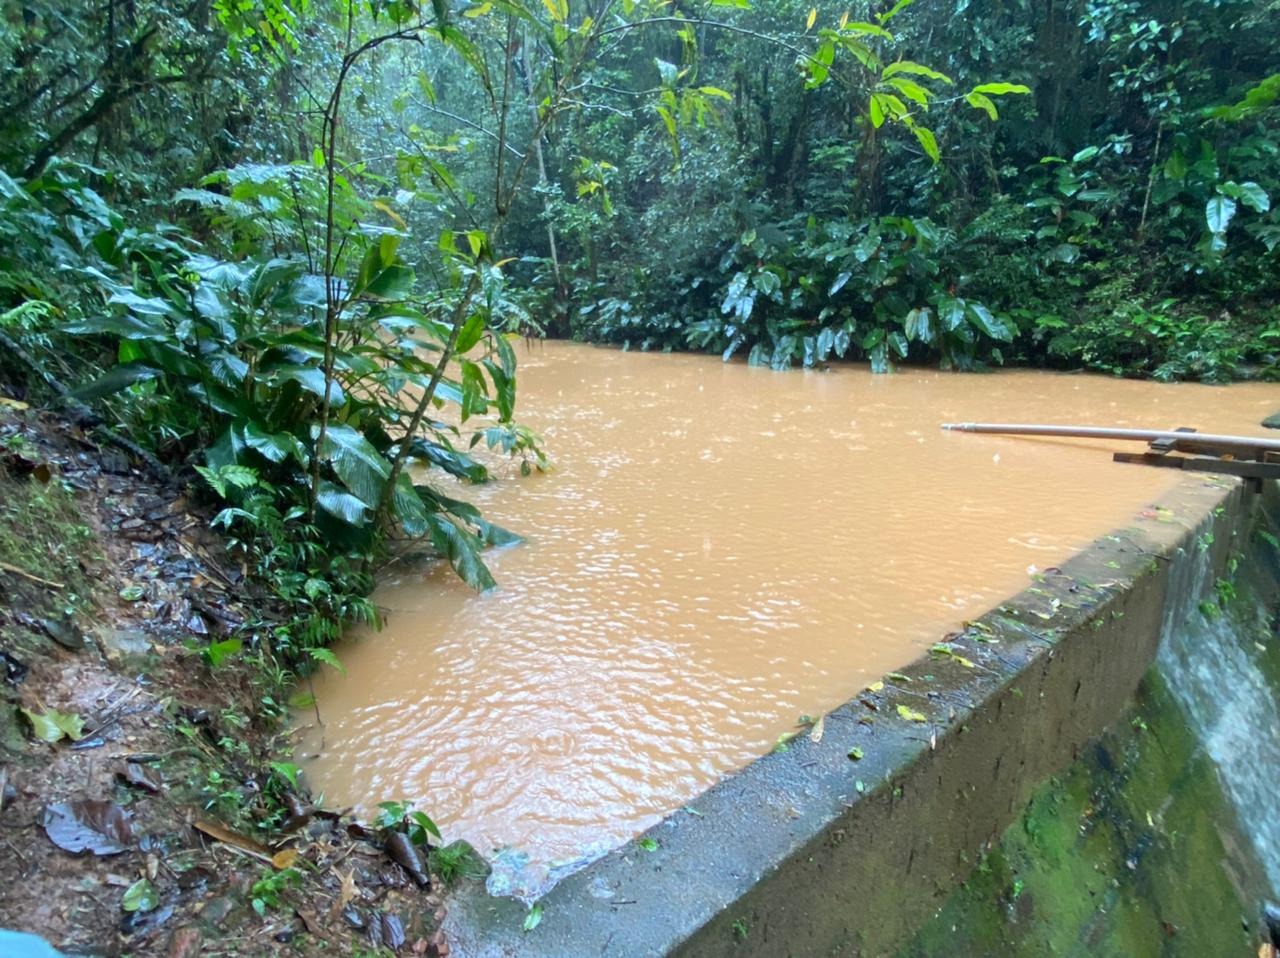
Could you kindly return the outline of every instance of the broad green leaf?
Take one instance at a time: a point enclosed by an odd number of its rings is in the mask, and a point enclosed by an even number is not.
[[[911,722],[922,723],[927,722],[927,717],[922,713],[900,704],[896,708],[897,714],[903,719]]]
[[[468,318],[458,336],[455,346],[455,354],[463,355],[470,351],[482,339],[485,329],[485,320],[483,314],[475,313]]]
[[[565,23],[568,17],[568,4],[567,0],[543,0],[543,3],[554,21],[561,24]]]
[[[242,649],[242,643],[240,639],[233,638],[211,643],[202,652],[202,656],[212,669],[218,669],[225,660],[239,653]]]
[[[965,303],[963,299],[945,296],[938,301],[938,315],[944,329],[949,332],[954,332],[964,323],[965,315]]]
[[[1013,341],[1013,332],[1004,321],[994,316],[984,304],[971,302],[967,304],[968,314],[973,324],[987,336],[1000,341],[1009,342]]]
[[[984,110],[993,121],[998,119],[998,111],[993,101],[988,97],[983,94],[975,92],[970,92],[965,95],[965,100],[973,107]]]
[[[421,811],[412,811],[409,816],[410,820],[426,832],[434,836],[441,840],[442,836],[439,828],[431,818]]]
[[[973,93],[989,95],[1030,94],[1032,89],[1024,85],[1005,82],[982,83],[973,88]]]
[[[262,371],[256,378],[260,381],[271,382],[276,385],[280,381],[294,381],[305,390],[318,397],[325,396],[325,379],[324,372],[319,366],[305,365],[288,365]],[[341,405],[345,400],[345,394],[335,379],[329,382],[329,400],[332,405]]]
[[[543,915],[543,906],[539,903],[535,903],[530,909],[523,923],[523,929],[526,933],[534,930],[541,922]]]
[[[881,76],[884,81],[899,74],[910,74],[920,76],[950,84],[954,82],[949,76],[924,65],[909,60],[900,60],[886,66]]]
[[[855,34],[870,35],[891,41],[894,39],[893,35],[882,27],[877,25],[865,22],[854,21],[852,22],[847,22],[841,26],[842,31]]]
[[[130,362],[114,366],[98,379],[73,391],[74,397],[87,401],[116,393],[136,383],[155,379],[164,374],[160,371],[140,362]]]
[[[460,365],[461,372],[462,392],[461,418],[464,423],[472,414],[484,414],[488,409],[488,400],[485,380],[480,367],[475,363],[468,360],[461,360]]]
[[[317,506],[324,511],[349,525],[358,527],[364,523],[368,509],[364,502],[330,482],[322,480],[317,498]]]
[[[381,496],[384,483],[390,472],[390,465],[361,432],[347,425],[340,423],[330,423],[327,429],[323,445],[318,454],[328,460],[334,472],[347,488],[352,493],[368,506],[376,506]],[[319,428],[318,424],[312,427],[313,438],[318,438]]]
[[[148,880],[144,878],[135,882],[127,888],[122,898],[121,907],[126,912],[146,912],[154,910],[159,905],[159,895],[153,884]]]
[[[806,89],[813,89],[823,84],[828,78],[835,55],[835,46],[833,41],[829,39],[822,42],[804,64],[808,72],[808,78],[806,82]]]
[[[869,108],[870,118],[874,128],[879,128],[884,124],[885,116],[881,96],[878,94],[873,94],[870,99]]]
[[[418,459],[439,467],[454,476],[477,484],[487,482],[490,476],[486,467],[465,453],[439,443],[422,438],[411,441],[411,455]]]
[[[1214,234],[1220,235],[1225,233],[1237,209],[1237,204],[1230,198],[1223,196],[1215,196],[1208,201],[1205,208],[1205,216],[1209,230]]]
[[[21,712],[31,725],[33,736],[39,740],[51,744],[59,741],[65,737],[75,742],[84,737],[83,721],[79,715],[61,712],[54,709],[47,709],[40,714],[21,707]]]
[[[889,361],[887,346],[883,341],[870,350],[868,356],[873,373],[880,374],[888,373],[892,371],[892,367]]]
[[[476,537],[462,528],[446,516],[439,514],[430,514],[427,518],[431,539],[437,550],[446,557],[461,579],[478,592],[484,592],[495,587],[496,583],[480,556],[481,543]]]
[[[906,97],[919,105],[927,111],[930,95],[929,91],[917,83],[904,77],[894,77],[886,81],[887,85],[891,86],[896,89]]]
[[[243,433],[246,444],[270,461],[278,463],[292,456],[300,465],[306,465],[308,458],[306,448],[300,440],[288,433],[268,433],[255,422],[245,423]]]
[[[1229,181],[1218,185],[1218,193],[1239,200],[1256,212],[1265,213],[1270,210],[1270,200],[1266,191],[1255,182],[1250,181],[1238,184],[1233,181]]]
[[[904,330],[906,337],[909,341],[919,341],[926,345],[931,345],[933,341],[933,334],[931,326],[931,316],[929,308],[920,308],[909,311],[905,318],[904,325]]]
[[[882,23],[886,23],[911,4],[915,0],[897,0],[894,6],[886,13],[877,15],[877,19]]]
[[[940,151],[935,137],[932,131],[927,128],[914,124],[911,127],[913,133],[929,158],[935,163],[940,162]]]

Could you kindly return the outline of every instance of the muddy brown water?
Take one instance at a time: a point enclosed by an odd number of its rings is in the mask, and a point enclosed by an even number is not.
[[[498,864],[499,889],[534,895],[561,871],[616,846],[768,750],[805,715],[819,716],[1030,582],[1031,576],[1134,517],[1181,479],[1176,472],[1111,463],[1110,450],[1138,447],[1079,440],[1007,438],[940,432],[941,421],[1030,421],[1267,434],[1258,424],[1280,401],[1275,385],[1164,385],[1091,376],[1017,371],[978,375],[913,370],[878,377],[857,366],[781,374],[703,356],[626,353],[567,343],[546,343],[521,354],[520,417],[543,436],[555,469],[523,479],[513,466],[499,466],[497,482],[464,490],[491,518],[526,537],[526,543],[487,556],[500,589],[474,595],[440,565],[389,578],[375,595],[389,616],[381,633],[352,635],[338,650],[347,674],[327,670],[315,683],[324,729],[308,728],[299,747],[310,783],[330,800],[373,813],[382,799],[408,799],[435,818],[449,838],[465,838]]]

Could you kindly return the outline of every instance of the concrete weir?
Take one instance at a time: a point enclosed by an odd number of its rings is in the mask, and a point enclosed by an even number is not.
[[[865,690],[825,717],[821,739],[806,734],[723,781],[640,837],[565,879],[541,900],[537,928],[523,932],[527,909],[518,900],[490,898],[477,886],[452,903],[446,928],[455,956],[792,956],[893,954],[970,872],[982,849],[1020,815],[1038,785],[1063,770],[1125,710],[1157,652],[1176,557],[1197,553],[1211,570],[1224,569],[1241,546],[1263,502],[1277,496],[1274,482],[1259,497],[1236,480],[1193,478],[1137,517],[983,617],[877,687]]]

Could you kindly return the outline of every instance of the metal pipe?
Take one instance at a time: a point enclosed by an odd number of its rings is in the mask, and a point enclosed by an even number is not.
[[[1280,440],[1258,437],[1161,430],[1128,429],[1073,425],[1005,424],[980,423],[946,423],[941,426],[945,430],[992,434],[1106,439],[1151,442],[1163,440],[1179,445],[1274,452],[1280,452]]]

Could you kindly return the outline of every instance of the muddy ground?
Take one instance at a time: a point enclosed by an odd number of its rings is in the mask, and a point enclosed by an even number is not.
[[[67,955],[447,955],[449,946],[439,931],[446,893],[432,868],[438,856],[410,840],[411,821],[388,828],[364,827],[339,810],[317,808],[295,779],[285,719],[287,693],[267,651],[277,611],[255,592],[208,525],[209,513],[176,484],[164,484],[74,426],[7,400],[0,408],[0,656],[5,672],[0,692],[0,927],[40,934]]]

